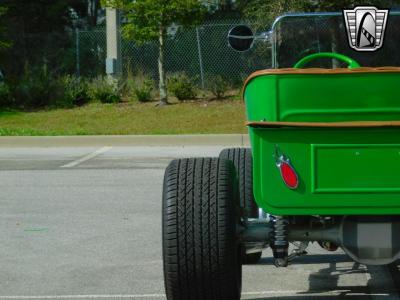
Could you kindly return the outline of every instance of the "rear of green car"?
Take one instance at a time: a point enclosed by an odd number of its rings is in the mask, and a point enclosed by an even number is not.
[[[399,96],[400,68],[389,68],[325,69],[292,69],[270,70],[259,72],[250,77],[245,86],[244,93],[249,131],[253,152],[254,172],[254,193],[257,204],[269,213],[279,215],[385,215],[400,214],[400,121],[400,100]],[[278,160],[282,157],[288,161],[290,167],[297,177],[298,183],[295,188],[288,186]]]
[[[362,68],[356,60],[346,55],[321,50],[340,49],[340,35],[332,35],[332,24],[340,24],[341,13],[327,14],[299,14],[277,18],[269,35],[256,35],[245,25],[234,26],[228,33],[228,41],[233,50],[242,51],[251,48],[256,39],[265,41],[265,36],[272,36],[272,67],[289,66],[299,59],[294,68],[264,70],[253,73],[246,82],[243,89],[251,148],[225,148],[217,158],[198,158],[174,160],[166,169],[163,192],[163,249],[165,282],[168,299],[240,299],[241,265],[245,263],[256,263],[262,256],[262,250],[270,246],[275,267],[286,267],[297,257],[307,254],[306,250],[310,244],[316,242],[325,250],[331,252],[341,249],[354,261],[368,265],[385,265],[397,263],[400,257],[400,67]],[[392,42],[378,56],[353,52],[354,56],[370,66],[381,65],[383,60],[396,64],[397,28],[393,22]],[[303,69],[306,64],[320,58],[329,58],[323,65],[332,65],[332,69],[313,68]],[[332,59],[348,64],[348,68],[337,68]],[[329,31],[320,31],[322,22],[330,24]],[[345,28],[338,26],[338,32]]]

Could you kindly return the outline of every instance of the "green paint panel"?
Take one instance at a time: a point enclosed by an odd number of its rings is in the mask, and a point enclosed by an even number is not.
[[[383,193],[400,192],[400,145],[311,145],[312,152],[311,155],[312,166],[311,175],[311,193]]]
[[[400,214],[400,128],[306,128],[294,127],[272,128],[248,128],[253,152],[254,193],[257,204],[269,213],[279,215],[387,215]],[[283,74],[261,75],[250,80],[245,88],[244,95],[248,121],[327,122],[356,121],[391,121],[400,120],[400,100],[399,93],[400,73],[371,73],[358,71],[353,73],[319,74]],[[299,187],[293,190],[285,186],[279,170],[276,165],[275,151],[276,147],[289,159],[299,178]]]
[[[249,121],[261,121],[313,122],[366,121],[400,120],[400,110],[399,91],[400,73],[346,73],[342,74],[282,74],[264,75],[254,78],[247,84],[244,95],[246,106],[247,117]]]
[[[253,183],[254,193],[257,204],[267,212],[279,215],[356,215],[369,214],[373,215],[400,214],[400,174],[400,139],[400,128],[362,128],[344,129],[322,128],[287,128],[249,128],[253,153]],[[283,182],[279,170],[276,166],[274,153],[277,146],[284,155],[289,159],[299,178],[299,187],[294,190],[287,188]]]

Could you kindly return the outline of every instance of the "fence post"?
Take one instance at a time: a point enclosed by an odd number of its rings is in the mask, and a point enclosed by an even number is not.
[[[198,50],[199,64],[200,68],[201,84],[203,91],[205,87],[204,80],[204,74],[203,65],[202,56],[200,40],[199,28],[196,25],[196,30],[197,44]]]
[[[120,15],[120,11],[116,9],[110,8],[106,8],[106,27],[107,49],[106,68],[106,72],[109,76],[115,78],[122,73],[121,48]]]
[[[76,41],[75,39],[76,49],[76,76],[79,77],[80,77],[80,43],[79,29],[77,28],[75,28],[75,35]]]

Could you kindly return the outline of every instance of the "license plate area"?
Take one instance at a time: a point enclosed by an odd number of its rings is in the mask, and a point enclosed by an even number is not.
[[[375,144],[369,145],[311,144],[311,193],[329,193],[333,194],[338,193],[400,193],[400,144],[380,145]]]

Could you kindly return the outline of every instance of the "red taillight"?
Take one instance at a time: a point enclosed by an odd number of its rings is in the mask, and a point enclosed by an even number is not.
[[[298,186],[299,182],[298,177],[295,171],[288,161],[282,160],[278,166],[280,170],[281,175],[284,182],[290,189],[296,189]]]
[[[279,169],[281,174],[281,176],[286,186],[291,189],[295,189],[298,187],[299,183],[299,179],[297,174],[295,170],[291,164],[290,161],[283,153],[280,149],[278,145],[275,145],[275,154],[274,154],[276,165]]]

